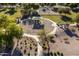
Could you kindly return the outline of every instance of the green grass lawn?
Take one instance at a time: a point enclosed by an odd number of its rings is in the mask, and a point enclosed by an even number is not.
[[[49,19],[57,23],[58,24],[62,24],[67,23],[71,24],[69,23],[74,23],[74,21],[73,22],[69,21],[66,22],[61,19],[60,16],[52,15],[43,15],[42,17],[48,18]],[[71,11],[71,14],[66,14],[62,13],[61,15],[65,15],[71,18],[72,18],[72,20],[75,20],[76,15],[79,14],[79,13],[76,13]]]
[[[56,16],[52,15],[54,16],[50,15],[44,15],[43,17],[47,18],[57,23],[66,23],[64,21],[60,19],[60,16]]]

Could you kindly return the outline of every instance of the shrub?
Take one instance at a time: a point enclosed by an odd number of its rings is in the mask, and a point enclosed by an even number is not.
[[[37,55],[35,52],[35,57]]]
[[[68,40],[68,38],[64,38],[64,40]]]
[[[22,43],[23,42],[19,43],[22,44]]]
[[[63,56],[63,53],[61,53],[61,56]]]
[[[28,53],[28,56],[30,56],[30,53]]]
[[[75,29],[72,29],[73,32],[75,32]]]
[[[55,36],[52,35],[48,36],[50,39],[53,39],[54,37]]]
[[[67,41],[64,43],[69,44],[71,43]]]
[[[32,50],[32,47],[30,45],[30,50]]]
[[[37,48],[36,47],[35,52],[37,52]]]
[[[54,56],[58,56],[57,55],[54,51]]]
[[[61,55],[59,51],[58,50],[57,55],[61,56],[59,55]]]
[[[24,50],[24,55],[26,52],[26,50]]]
[[[43,47],[43,50],[47,50],[47,47]]]
[[[42,45],[45,46],[45,44]]]
[[[50,52],[50,56],[53,56],[53,54],[54,53]]]
[[[79,40],[79,39],[75,39],[78,40]]]
[[[26,39],[25,42],[26,44]]]
[[[27,45],[27,43],[24,44]]]
[[[23,47],[19,48],[22,49],[22,48]]]
[[[50,41],[53,43],[55,43],[55,40],[51,39]]]

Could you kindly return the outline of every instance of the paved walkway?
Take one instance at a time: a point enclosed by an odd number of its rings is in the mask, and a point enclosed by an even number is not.
[[[14,41],[14,45],[13,49],[11,53],[12,56],[13,54],[13,53],[17,45],[17,39],[15,37]]]
[[[38,36],[34,35],[32,35],[24,33],[23,36],[31,37],[35,39],[37,42],[38,50],[38,52],[37,56],[41,56],[43,49],[42,51],[42,46],[40,46],[39,42],[40,42],[38,38]]]
[[[51,22],[52,22],[52,26],[55,28],[49,33],[47,34],[50,35],[55,34],[58,27],[56,23],[56,22],[53,21],[47,18],[45,18],[41,17],[41,19],[47,20]]]
[[[43,52],[42,46],[38,43],[40,42],[37,35],[32,35],[24,33],[23,37],[24,36],[26,36],[30,37],[35,38],[36,42],[37,40],[38,48],[38,52],[37,56],[41,56],[42,54],[42,50]],[[49,19],[41,17],[41,19],[50,20],[48,21],[52,22],[52,26],[54,27],[53,31],[52,31],[49,33],[47,34],[50,35],[55,34],[58,27],[57,24]]]
[[[37,42],[38,48],[38,52],[37,56],[41,56],[42,54],[42,50],[43,52],[42,46],[39,44],[40,42],[38,38],[40,36],[36,35],[33,35],[24,33],[23,36],[31,37],[35,39]],[[50,35],[55,34],[57,29],[57,24],[49,19],[41,17],[41,19],[47,20],[51,22],[52,22],[52,26],[55,28],[49,33],[47,34]],[[16,47],[17,41],[16,43],[15,41],[16,44],[15,44],[13,49],[11,55],[13,54],[14,50]]]

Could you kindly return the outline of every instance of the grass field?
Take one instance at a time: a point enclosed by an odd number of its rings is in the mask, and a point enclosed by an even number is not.
[[[48,15],[44,15],[43,17],[47,18],[57,23],[66,23],[64,21],[60,19],[60,16],[56,16]]]
[[[62,16],[52,15],[43,15],[42,17],[48,18],[49,19],[57,23],[58,24],[70,23],[68,24],[76,22],[75,21],[76,16],[79,14],[79,13],[76,13],[71,11],[71,14],[66,14],[62,13],[61,15],[64,15],[69,17],[72,18],[73,21],[72,22],[70,21],[64,22],[66,21],[63,21],[60,17]]]

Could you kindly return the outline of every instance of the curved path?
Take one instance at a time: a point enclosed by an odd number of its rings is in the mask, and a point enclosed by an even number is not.
[[[40,36],[36,35],[33,35],[24,33],[23,36],[31,37],[35,39],[37,42],[38,48],[38,52],[37,56],[41,56],[42,54],[42,50],[43,52],[42,46],[39,44],[40,42],[38,38]],[[47,20],[53,23],[52,26],[54,27],[53,31],[52,31],[46,35],[50,35],[55,34],[58,27],[56,23],[53,21],[52,21],[49,19],[41,17],[41,19]],[[15,47],[16,49],[16,44],[15,44],[13,49],[11,55],[13,54]]]
[[[24,33],[23,36],[24,37],[25,36],[33,38],[36,40],[38,49],[38,53],[37,56],[41,56],[42,54],[42,48],[39,43],[40,43],[40,42],[37,35],[32,35]],[[11,53],[12,56],[13,54],[13,53],[17,45],[17,41],[15,40],[14,39],[15,43],[15,44]]]
[[[54,27],[53,31],[52,31],[49,33],[47,34],[50,35],[55,34],[58,27],[56,23],[53,21],[47,18],[45,18],[41,17],[41,19],[47,20],[51,22],[52,22],[52,26]]]
[[[42,54],[42,50],[43,52],[42,47],[39,43],[40,43],[40,42],[38,38],[40,36],[34,35],[32,35],[24,33],[23,37],[24,36],[26,36],[34,38],[37,42],[38,46],[38,52],[37,56],[41,56]],[[58,27],[56,23],[53,21],[52,21],[49,19],[41,17],[41,19],[47,20],[53,23],[52,26],[54,27],[53,31],[52,31],[49,33],[47,34],[50,35],[55,34]]]
[[[23,36],[31,37],[35,39],[37,42],[38,49],[38,53],[37,56],[41,56],[42,54],[43,49],[42,51],[42,46],[40,46],[39,42],[40,44],[40,42],[37,35],[32,35],[24,33]]]
[[[12,56],[17,45],[17,39],[16,38],[12,41],[14,41],[14,46],[12,50],[11,55]]]

